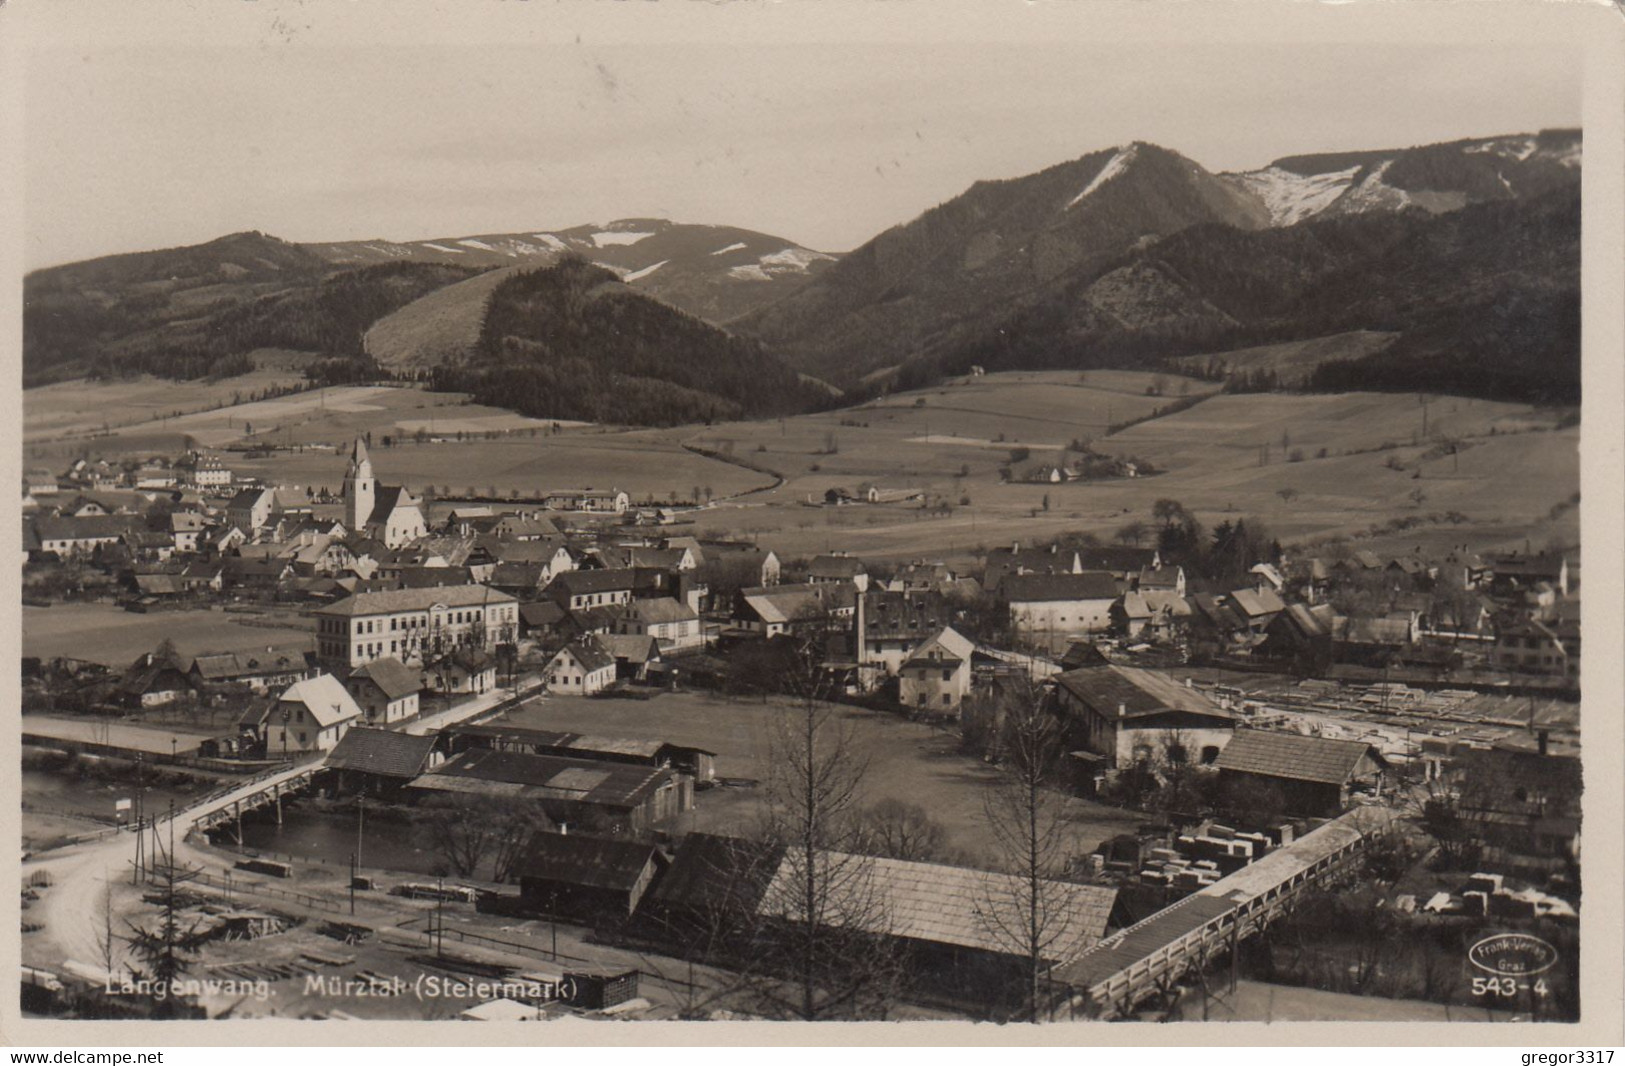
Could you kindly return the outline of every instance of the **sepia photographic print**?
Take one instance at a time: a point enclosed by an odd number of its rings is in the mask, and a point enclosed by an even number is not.
[[[2,8],[14,406],[6,439],[21,482],[13,696],[20,905],[2,1017],[86,1045],[111,1021],[156,1043],[395,1042],[402,1022],[424,1043],[648,1041],[679,1021],[726,1043],[735,1023],[876,1022],[871,1040],[1289,1042],[1332,1022],[1332,1042],[1619,1042],[1621,18],[1606,5],[1006,4],[12,3]]]

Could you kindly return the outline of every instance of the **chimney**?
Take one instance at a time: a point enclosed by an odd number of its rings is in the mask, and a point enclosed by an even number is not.
[[[1542,729],[1537,732],[1538,754],[1543,757],[1549,755],[1549,731]]]
[[[856,659],[860,666],[866,662],[867,645],[866,638],[866,612],[865,607],[866,595],[864,591],[859,589],[856,596]]]

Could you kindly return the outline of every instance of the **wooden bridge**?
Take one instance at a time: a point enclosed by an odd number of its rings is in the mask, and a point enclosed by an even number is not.
[[[1371,833],[1391,823],[1392,813],[1378,808],[1360,808],[1347,813],[1194,894],[1109,937],[1074,960],[1051,971],[1052,985],[1057,991],[1057,1011],[1078,1018],[1126,1017],[1149,996],[1170,991],[1182,977],[1205,970],[1216,957],[1228,953],[1233,957],[1241,942],[1291,910],[1307,891],[1331,886],[1354,876]]]
[[[291,776],[277,776],[260,789],[243,794],[216,808],[201,814],[193,821],[192,830],[203,832],[235,821],[239,844],[242,838],[241,819],[244,813],[271,805],[275,806],[277,822],[281,822],[281,801],[284,796],[308,790],[316,774],[324,768],[325,762],[318,762],[307,766]]]

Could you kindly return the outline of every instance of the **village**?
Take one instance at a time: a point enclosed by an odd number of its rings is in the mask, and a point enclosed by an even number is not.
[[[1410,1001],[1438,1015],[1564,1018],[1578,1011],[1580,557],[1566,550],[1294,548],[1228,519],[1210,532],[1173,498],[1111,545],[1083,534],[898,560],[843,551],[784,557],[756,539],[682,532],[708,499],[635,500],[622,489],[563,485],[525,500],[429,498],[397,484],[364,433],[333,454],[332,493],[233,474],[229,455],[201,451],[27,471],[23,487],[25,628],[68,617],[85,650],[23,657],[25,1005],[71,1016],[404,1017],[955,1017],[976,1019],[1246,1017],[1259,984]],[[109,930],[129,919],[152,931],[188,925],[189,994],[167,1002],[131,992],[136,965]],[[1564,960],[1536,987],[1486,990],[1460,959],[1483,935],[1537,932]],[[915,492],[875,484],[828,492],[823,505],[917,503]],[[1080,476],[1052,465],[1008,476],[1038,484]],[[1087,476],[1141,478],[1155,470],[1121,461]],[[95,632],[130,651],[116,662],[92,654]],[[1012,818],[1047,840],[1023,851]],[[440,990],[426,1000],[400,990],[427,978]],[[1374,921],[1388,933],[1374,948],[1359,937]]]

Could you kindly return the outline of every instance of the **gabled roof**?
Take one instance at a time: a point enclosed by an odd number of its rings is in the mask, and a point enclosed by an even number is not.
[[[691,606],[669,597],[655,597],[634,600],[620,608],[624,615],[630,615],[637,618],[640,623],[648,625],[677,623],[696,620],[698,616]]]
[[[359,726],[349,729],[328,755],[326,765],[332,769],[360,771],[383,776],[411,779],[423,772],[438,739],[434,734],[415,736],[391,730]]]
[[[541,833],[534,836],[518,868],[519,877],[555,881],[595,888],[630,891],[636,887],[649,864],[660,860],[660,853],[653,845],[595,838],[574,834]]]
[[[551,600],[523,603],[519,606],[519,615],[524,624],[531,627],[547,627],[554,626],[566,619],[567,613],[563,607]]]
[[[596,637],[589,635],[566,645],[557,655],[569,654],[581,665],[586,672],[591,673],[615,666],[614,659]]]
[[[1009,602],[1046,602],[1096,600],[1115,600],[1120,594],[1117,581],[1111,574],[1099,571],[1092,571],[1079,574],[1065,573],[1012,575],[1004,578],[1000,588],[1000,595]]]
[[[969,662],[975,647],[973,642],[950,627],[945,626],[936,633],[922,641],[911,650],[907,657],[907,664],[922,663],[932,665],[940,663]],[[930,657],[933,650],[941,652],[938,658]]]
[[[834,580],[849,579],[866,571],[862,560],[848,556],[822,555],[813,559],[809,566],[809,576]]]
[[[1285,602],[1272,590],[1239,589],[1231,592],[1229,598],[1231,605],[1249,619],[1276,614],[1285,609]]]
[[[1157,569],[1146,568],[1139,571],[1138,580],[1139,588],[1143,590],[1170,590],[1178,587],[1178,583],[1182,575],[1182,568],[1175,566],[1167,566]]]
[[[1379,767],[1387,765],[1377,749],[1363,741],[1334,739],[1253,729],[1237,730],[1214,764],[1219,769],[1296,780],[1342,785],[1355,776],[1363,759],[1371,758]]]
[[[517,602],[512,595],[480,585],[461,585],[435,588],[411,588],[358,593],[336,603],[319,609],[316,614],[328,616],[361,616],[428,609],[436,605],[454,608],[507,604]]]
[[[1160,672],[1138,668],[1107,664],[1083,667],[1056,675],[1055,682],[1098,715],[1107,718],[1146,716],[1172,710],[1231,720],[1232,715],[1212,702],[1205,694],[1177,683]]]
[[[246,653],[224,653],[195,656],[190,670],[206,681],[226,681],[248,677],[266,676],[293,671],[301,671],[306,667],[303,657],[288,653],[259,655]]]
[[[369,662],[355,669],[349,676],[351,681],[362,679],[370,681],[391,701],[419,692],[423,687],[421,674],[405,665],[397,657],[387,656]]]
[[[840,581],[821,584],[783,585],[762,588],[743,589],[740,594],[744,602],[765,624],[788,624],[820,610],[831,609],[844,609],[855,605],[856,588]]]
[[[556,576],[548,587],[548,591],[561,590],[570,596],[633,590],[637,582],[636,572],[630,568],[567,571]]]
[[[320,726],[324,728],[361,716],[362,712],[352,696],[333,675],[325,673],[296,682],[283,692],[278,702],[282,705],[296,704],[304,706]]]
[[[1018,902],[1026,884],[1015,876],[955,866],[818,851],[812,861],[837,871],[831,878],[819,921],[832,927],[852,928],[893,937],[1011,955],[1024,955]],[[1069,961],[1096,944],[1103,937],[1116,895],[1114,888],[1045,880],[1043,892],[1054,900],[1043,956],[1050,962]],[[759,914],[797,921],[806,919],[793,885],[807,864],[803,851],[788,849],[756,910]]]
[[[609,655],[618,661],[623,659],[630,663],[644,663],[660,659],[658,644],[655,637],[645,634],[620,634],[607,633],[596,635],[596,639]]]

